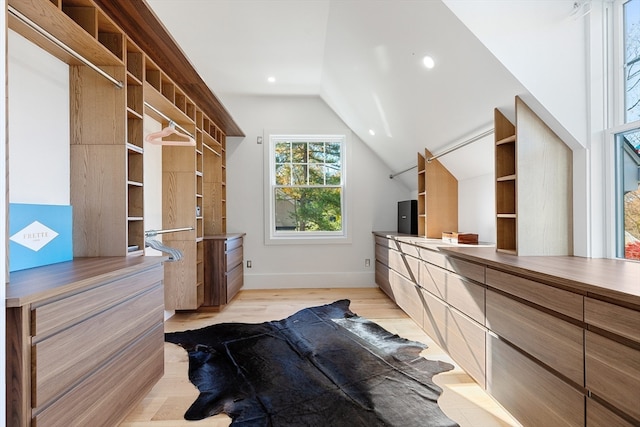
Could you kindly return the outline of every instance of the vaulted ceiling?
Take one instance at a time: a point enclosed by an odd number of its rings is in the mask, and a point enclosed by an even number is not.
[[[238,95],[317,95],[389,166],[389,174],[415,166],[416,153],[428,149],[434,154],[489,129],[492,124],[494,107],[513,106],[514,96],[526,90],[440,0],[146,0],[150,6],[172,35],[203,79],[222,102]],[[459,180],[490,173],[493,169],[492,135],[439,159]],[[426,69],[421,62],[426,54],[436,61],[433,69]],[[413,189],[415,174],[399,176]],[[276,82],[267,81],[271,75]]]

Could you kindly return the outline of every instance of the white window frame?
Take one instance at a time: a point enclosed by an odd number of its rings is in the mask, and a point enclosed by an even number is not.
[[[605,159],[606,165],[605,170],[610,170],[607,188],[611,196],[606,198],[608,206],[607,215],[609,225],[608,229],[609,235],[607,253],[610,258],[624,259],[624,250],[620,253],[620,238],[625,226],[619,222],[621,217],[619,187],[619,173],[616,160],[619,156],[618,142],[616,135],[635,129],[640,129],[640,120],[625,123],[625,98],[624,59],[625,55],[624,48],[624,27],[623,5],[629,0],[614,0],[610,12],[606,28],[610,29],[607,34],[609,51],[606,70],[608,69],[610,94],[608,100],[612,114],[609,118],[609,125],[606,134],[608,148]]]
[[[264,132],[264,190],[264,239],[266,245],[309,244],[332,244],[351,243],[351,197],[348,188],[348,172],[350,161],[350,132],[346,130],[320,131],[272,131]],[[333,232],[291,232],[276,230],[275,219],[275,159],[274,152],[276,140],[282,140],[283,138],[304,141],[336,140],[340,142],[342,147],[341,159],[342,173],[342,183],[341,187],[342,201],[342,230]]]

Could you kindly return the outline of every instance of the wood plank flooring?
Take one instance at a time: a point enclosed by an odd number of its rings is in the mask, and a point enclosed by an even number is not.
[[[203,311],[176,314],[164,323],[167,332],[198,328],[217,323],[228,322],[258,323],[271,320],[279,320],[307,307],[329,303],[342,298],[351,299],[350,309],[359,315],[374,321],[388,330],[408,339],[419,341],[430,346],[423,353],[424,357],[453,362],[413,321],[377,288],[359,288],[355,289],[249,290],[242,290],[235,299],[220,312]],[[223,414],[200,421],[187,421],[183,419],[184,413],[198,395],[197,389],[187,379],[188,362],[187,353],[176,345],[165,343],[165,374],[143,401],[121,422],[121,427],[193,427],[202,426],[225,427],[230,424],[230,418]],[[463,427],[521,427],[518,423],[474,382],[466,373],[456,366],[454,370],[436,376],[433,381],[444,389],[439,403],[444,412]]]

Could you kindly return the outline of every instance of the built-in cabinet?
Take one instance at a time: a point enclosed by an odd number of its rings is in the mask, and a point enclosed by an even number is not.
[[[243,246],[244,233],[233,233],[231,234],[207,235],[204,239],[204,305],[211,307],[221,307],[229,303],[244,284]]]
[[[167,72],[150,59],[169,44],[155,41],[159,46],[147,53],[108,15],[92,0],[10,0],[9,26],[70,65],[71,95],[71,201],[73,208],[73,241],[74,257],[124,256],[143,255],[145,246],[144,178],[144,116],[152,117],[165,127],[173,122],[192,135],[196,146],[163,146],[162,229],[192,229],[162,235],[163,244],[183,251],[183,259],[165,265],[165,303],[168,310],[196,309],[204,302],[204,250],[202,241],[205,234],[226,233],[226,158],[225,133],[212,118],[212,114],[233,125],[220,105],[211,105],[209,99],[191,87],[184,88],[174,82]],[[31,21],[96,66],[98,71],[75,58],[26,23]],[[193,101],[191,95],[207,100],[201,106]],[[178,66],[183,70],[186,59]],[[145,46],[152,42],[144,39]]]
[[[567,256],[549,257],[520,257],[495,251],[492,247],[463,248],[429,239],[375,232],[376,283],[392,299],[481,386],[525,426],[556,425],[590,427],[609,425],[631,426],[640,424],[638,401],[640,394],[640,292],[634,285],[640,276],[640,264],[606,259],[591,259]]]
[[[432,154],[426,149],[424,153],[417,153],[418,177],[418,235],[430,238],[441,238],[444,231],[458,232],[458,181],[436,158],[431,160]]]
[[[564,143],[520,98],[516,96],[515,105],[515,125],[498,109],[494,109],[495,143],[496,246],[497,251],[525,256],[542,255],[569,255],[573,254],[572,193],[572,152]]]

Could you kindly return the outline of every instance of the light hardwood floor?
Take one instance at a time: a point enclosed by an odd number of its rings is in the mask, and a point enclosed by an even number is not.
[[[376,322],[388,330],[408,339],[421,341],[430,347],[422,352],[424,357],[453,362],[413,321],[377,288],[359,288],[355,289],[249,290],[241,291],[235,299],[220,312],[204,311],[176,314],[164,323],[167,332],[198,328],[217,323],[228,322],[256,323],[284,318],[306,307],[324,304],[345,298],[351,300],[350,308],[353,312]],[[126,417],[121,427],[188,427],[205,426],[221,427],[230,425],[230,418],[223,414],[200,421],[187,421],[183,419],[183,414],[197,396],[197,390],[187,379],[188,358],[185,351],[176,345],[165,343],[165,374],[143,401]],[[439,403],[444,412],[463,427],[520,427],[517,422],[457,366],[454,370],[436,376],[433,381],[444,389]]]

